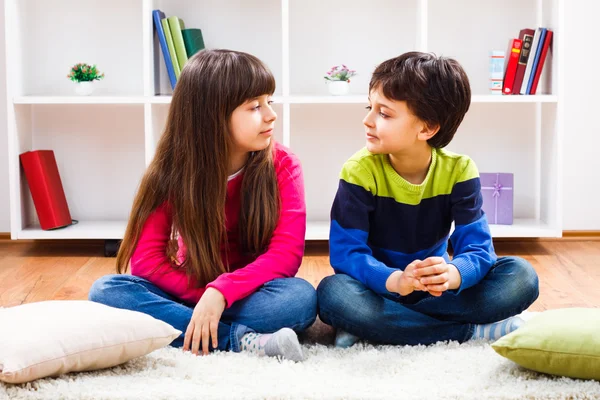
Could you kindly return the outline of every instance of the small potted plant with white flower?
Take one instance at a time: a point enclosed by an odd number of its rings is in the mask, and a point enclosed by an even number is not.
[[[345,95],[349,93],[350,87],[350,78],[356,75],[356,71],[349,69],[346,65],[342,64],[339,66],[334,66],[328,71],[324,77],[328,86],[330,94],[335,95]]]
[[[104,73],[101,73],[97,70],[96,65],[91,65],[84,63],[79,63],[72,66],[70,72],[67,76],[67,78],[76,83],[75,92],[80,95],[90,95],[94,90],[93,84],[95,80],[100,80],[104,78]]]

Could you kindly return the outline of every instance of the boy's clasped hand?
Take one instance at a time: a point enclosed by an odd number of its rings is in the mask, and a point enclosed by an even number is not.
[[[402,271],[394,272],[387,281],[386,286],[389,291],[405,296],[415,291],[425,291],[432,295],[437,297],[442,295],[444,291],[457,289],[460,287],[461,279],[460,274],[455,266],[447,263],[443,257],[430,257],[423,260],[415,260],[411,263]]]

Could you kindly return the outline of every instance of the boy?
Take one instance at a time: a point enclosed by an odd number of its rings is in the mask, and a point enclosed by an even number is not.
[[[470,106],[471,92],[467,74],[455,60],[418,52],[410,52],[384,62],[377,67],[370,82],[368,114],[363,121],[366,132],[366,147],[355,154],[343,165],[338,189],[331,213],[330,260],[336,274],[323,280],[317,289],[320,319],[337,328],[336,346],[346,347],[361,339],[379,343],[404,345],[431,344],[439,341],[481,339],[494,340],[518,328],[524,322],[516,316],[538,298],[538,277],[531,265],[520,257],[496,257],[486,217],[483,211],[478,170],[471,158],[443,150],[453,137]],[[452,243],[454,258],[450,261],[447,251],[448,237]],[[452,221],[456,228],[449,238]]]

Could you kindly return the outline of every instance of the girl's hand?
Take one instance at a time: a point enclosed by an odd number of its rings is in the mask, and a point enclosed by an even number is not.
[[[212,348],[218,348],[218,337],[217,335],[219,322],[226,305],[225,299],[221,292],[213,288],[208,288],[204,293],[194,309],[192,317],[185,333],[183,349],[185,351],[189,350],[197,356],[201,343],[203,355],[207,355],[209,351],[209,344],[212,337]]]

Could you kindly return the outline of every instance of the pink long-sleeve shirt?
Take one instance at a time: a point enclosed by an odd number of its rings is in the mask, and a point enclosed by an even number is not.
[[[224,262],[226,254],[230,263],[229,272],[222,274],[204,287],[197,288],[193,279],[190,281],[185,271],[174,268],[167,256],[167,245],[171,235],[172,217],[169,204],[165,203],[156,209],[149,217],[145,223],[131,260],[131,274],[148,280],[163,291],[191,304],[196,304],[207,288],[212,287],[220,291],[225,298],[228,308],[236,301],[248,296],[266,283],[274,279],[295,276],[301,263],[304,251],[306,224],[306,209],[302,168],[299,159],[285,147],[276,143],[274,151],[274,162],[281,201],[280,217],[270,243],[266,252],[254,259],[247,259],[240,253],[237,229],[240,209],[240,191],[244,171],[229,178],[227,189],[227,197],[225,208],[228,239],[228,253],[222,247],[221,255]],[[177,257],[179,262],[183,261],[186,252],[185,238],[178,237],[179,250]]]

